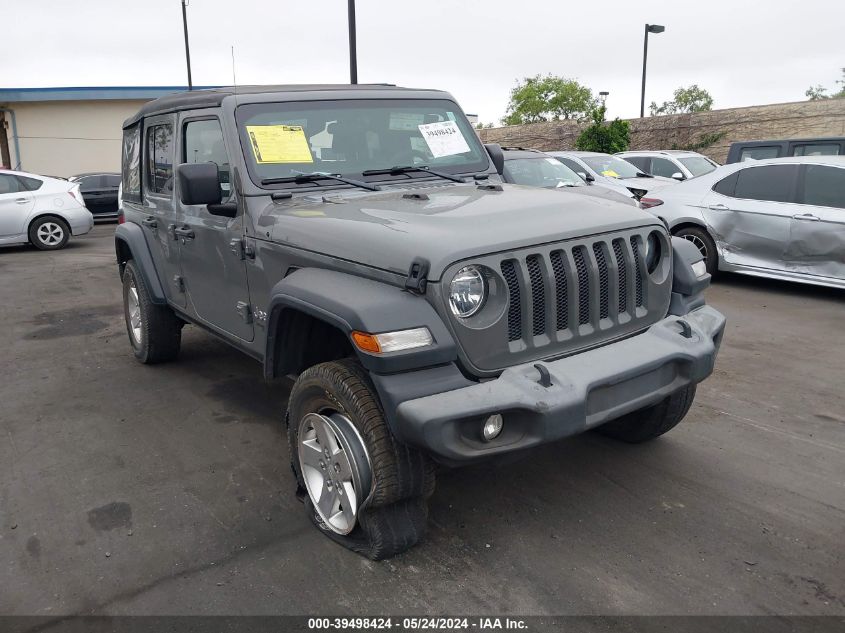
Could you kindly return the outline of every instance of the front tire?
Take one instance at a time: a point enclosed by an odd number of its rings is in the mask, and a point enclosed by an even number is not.
[[[707,271],[711,276],[715,276],[718,271],[718,253],[713,239],[705,229],[698,227],[686,227],[676,231],[675,236],[685,239],[693,243],[703,255]]]
[[[134,355],[142,363],[151,364],[174,360],[178,354],[181,342],[181,330],[183,323],[168,306],[153,303],[143,278],[133,260],[128,260],[125,266],[123,277],[123,292],[124,312],[127,330]]]
[[[620,418],[598,427],[597,431],[602,434],[629,443],[640,443],[657,438],[675,427],[686,415],[694,399],[696,391],[696,385],[692,384],[672,394],[656,405],[632,412]]]
[[[59,218],[50,216],[38,218],[30,225],[28,233],[29,240],[34,246],[40,250],[57,250],[62,248],[67,244],[70,234],[70,229],[67,223]]]
[[[301,374],[292,388],[286,418],[291,464],[297,483],[297,494],[304,503],[310,520],[326,535],[336,542],[373,560],[388,558],[404,551],[416,544],[424,536],[427,520],[427,500],[433,492],[435,481],[434,465],[424,454],[395,440],[386,423],[377,395],[365,370],[353,359],[316,364]]]

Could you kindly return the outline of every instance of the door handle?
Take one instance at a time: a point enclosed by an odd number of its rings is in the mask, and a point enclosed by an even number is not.
[[[179,238],[187,240],[194,239],[195,235],[194,231],[187,225],[182,227],[177,227],[173,229],[173,233]]]
[[[18,204],[25,204],[29,202],[29,199],[27,198],[19,198],[14,201]]]
[[[730,211],[730,208],[723,204],[719,203],[717,204],[712,204],[708,206],[709,209],[715,211]]]
[[[797,214],[792,216],[793,219],[807,221],[811,221],[815,222],[820,221],[820,218],[810,213],[803,214]]]
[[[144,218],[141,221],[143,225],[152,228],[157,228],[157,219],[153,216],[148,216]]]

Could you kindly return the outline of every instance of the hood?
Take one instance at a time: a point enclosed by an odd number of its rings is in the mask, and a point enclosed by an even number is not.
[[[655,217],[635,207],[596,196],[504,184],[501,191],[480,188],[473,184],[394,189],[377,192],[354,190],[330,191],[324,195],[298,196],[285,201],[267,202],[266,198],[250,199],[252,207],[259,199],[264,202],[251,210],[257,230],[277,242],[405,275],[414,259],[421,256],[430,262],[429,280],[437,280],[445,268],[454,262],[475,256],[650,224],[659,224]]]

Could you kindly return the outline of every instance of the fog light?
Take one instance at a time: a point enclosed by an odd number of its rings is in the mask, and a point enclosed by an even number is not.
[[[485,421],[483,427],[483,437],[485,441],[491,441],[497,437],[501,433],[503,426],[503,418],[501,414],[491,414]]]

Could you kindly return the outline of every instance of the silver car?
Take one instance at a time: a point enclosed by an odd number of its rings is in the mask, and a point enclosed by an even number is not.
[[[672,178],[681,181],[704,175],[711,172],[719,166],[716,162],[705,156],[695,152],[678,150],[663,150],[659,151],[630,151],[617,153],[615,156],[622,158],[644,172],[657,176]]]
[[[71,235],[81,235],[90,231],[94,224],[92,215],[85,206],[78,184],[66,180],[17,171],[0,170],[0,245],[31,242],[36,248],[43,250],[55,250],[64,247]]]
[[[676,183],[673,179],[653,176],[638,169],[622,159],[606,153],[579,151],[553,151],[547,153],[554,157],[574,171],[586,181],[597,183],[625,194],[633,194],[638,200],[643,197],[649,192]]]
[[[845,156],[806,156],[750,161],[722,166],[710,173],[660,191],[650,211],[667,222],[673,234],[692,241],[704,255],[708,272],[727,271],[833,287],[845,288]]]

